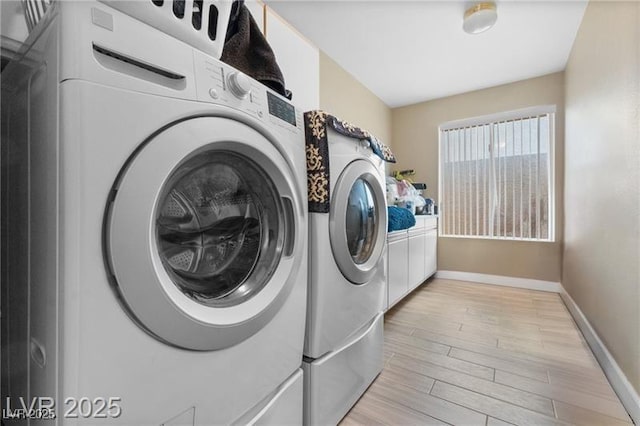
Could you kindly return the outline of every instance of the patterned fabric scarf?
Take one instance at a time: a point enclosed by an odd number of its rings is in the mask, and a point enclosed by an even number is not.
[[[328,213],[330,209],[330,198],[329,151],[327,133],[327,126],[345,136],[360,140],[367,140],[374,154],[387,162],[396,163],[395,157],[389,148],[368,132],[323,111],[311,111],[304,114],[306,149],[308,196],[308,204],[309,212]]]

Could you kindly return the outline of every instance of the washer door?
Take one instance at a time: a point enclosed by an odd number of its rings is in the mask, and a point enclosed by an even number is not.
[[[354,284],[364,284],[374,275],[376,267],[382,253],[385,242],[387,218],[386,202],[377,169],[369,162],[364,160],[358,160],[349,164],[340,176],[335,187],[332,198],[330,216],[330,238],[334,257],[343,275]]]
[[[301,259],[296,254],[302,249],[304,216],[299,184],[295,180],[291,166],[272,141],[248,126],[233,120],[219,117],[203,117],[180,122],[156,135],[131,159],[114,188],[114,196],[107,209],[105,232],[105,251],[116,291],[131,317],[146,331],[160,340],[179,347],[197,350],[213,350],[228,347],[248,338],[265,325],[279,310],[295,283]]]

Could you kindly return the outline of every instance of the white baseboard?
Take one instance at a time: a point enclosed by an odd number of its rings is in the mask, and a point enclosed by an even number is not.
[[[438,271],[435,276],[437,278],[474,282],[504,286],[551,292],[560,293],[562,287],[559,282],[546,281],[540,280],[512,277],[474,273],[455,271]]]
[[[627,411],[636,425],[640,425],[640,397],[602,341],[597,334],[581,310],[572,298],[566,291],[561,285],[560,295],[586,340],[613,388]]]

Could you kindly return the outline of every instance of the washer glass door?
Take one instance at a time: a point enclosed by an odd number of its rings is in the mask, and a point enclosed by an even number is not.
[[[147,333],[168,344],[192,350],[216,350],[239,343],[263,328],[279,311],[295,286],[305,285],[300,272],[306,240],[305,235],[304,182],[299,181],[284,149],[275,139],[241,122],[221,117],[199,117],[180,122],[165,129],[144,144],[128,161],[114,186],[105,216],[104,248],[113,286],[119,300],[129,315]]]
[[[371,256],[375,247],[375,242],[377,231],[379,225],[378,208],[375,201],[375,197],[370,183],[360,177],[353,184],[348,199],[346,211],[345,230],[349,252],[354,263],[360,265],[366,262]]]
[[[386,228],[387,218],[386,203],[378,170],[369,161],[358,160],[349,164],[341,174],[333,191],[330,214],[330,238],[335,260],[343,275],[354,284],[364,284],[373,276],[379,260],[382,254],[386,236]]]
[[[249,159],[231,151],[209,151],[193,158],[183,164],[173,174],[164,187],[156,220],[158,248],[163,265],[175,284],[185,295],[202,304],[212,306],[229,306],[241,303],[264,286],[272,274],[281,257],[284,230],[280,219],[283,215],[277,191],[272,181],[259,166]]]

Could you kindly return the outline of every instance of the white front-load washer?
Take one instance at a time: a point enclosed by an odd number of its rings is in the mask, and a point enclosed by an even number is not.
[[[309,211],[309,294],[303,368],[305,372],[305,423],[312,425],[337,424],[383,368],[383,304],[386,286],[383,255],[387,230],[387,217],[384,168],[384,161],[374,153],[368,140],[354,138],[340,133],[326,124],[318,134],[326,135],[329,163],[329,209],[326,213]],[[325,113],[319,112],[321,117],[326,117]]]
[[[219,61],[104,4],[90,1],[57,2],[29,38],[21,58],[3,71],[3,206],[12,206],[3,223],[3,252],[7,269],[3,279],[3,399],[15,410],[23,400],[56,415],[55,425],[135,425],[298,424],[302,422],[302,359],[307,288],[306,167],[301,113],[285,99]]]

